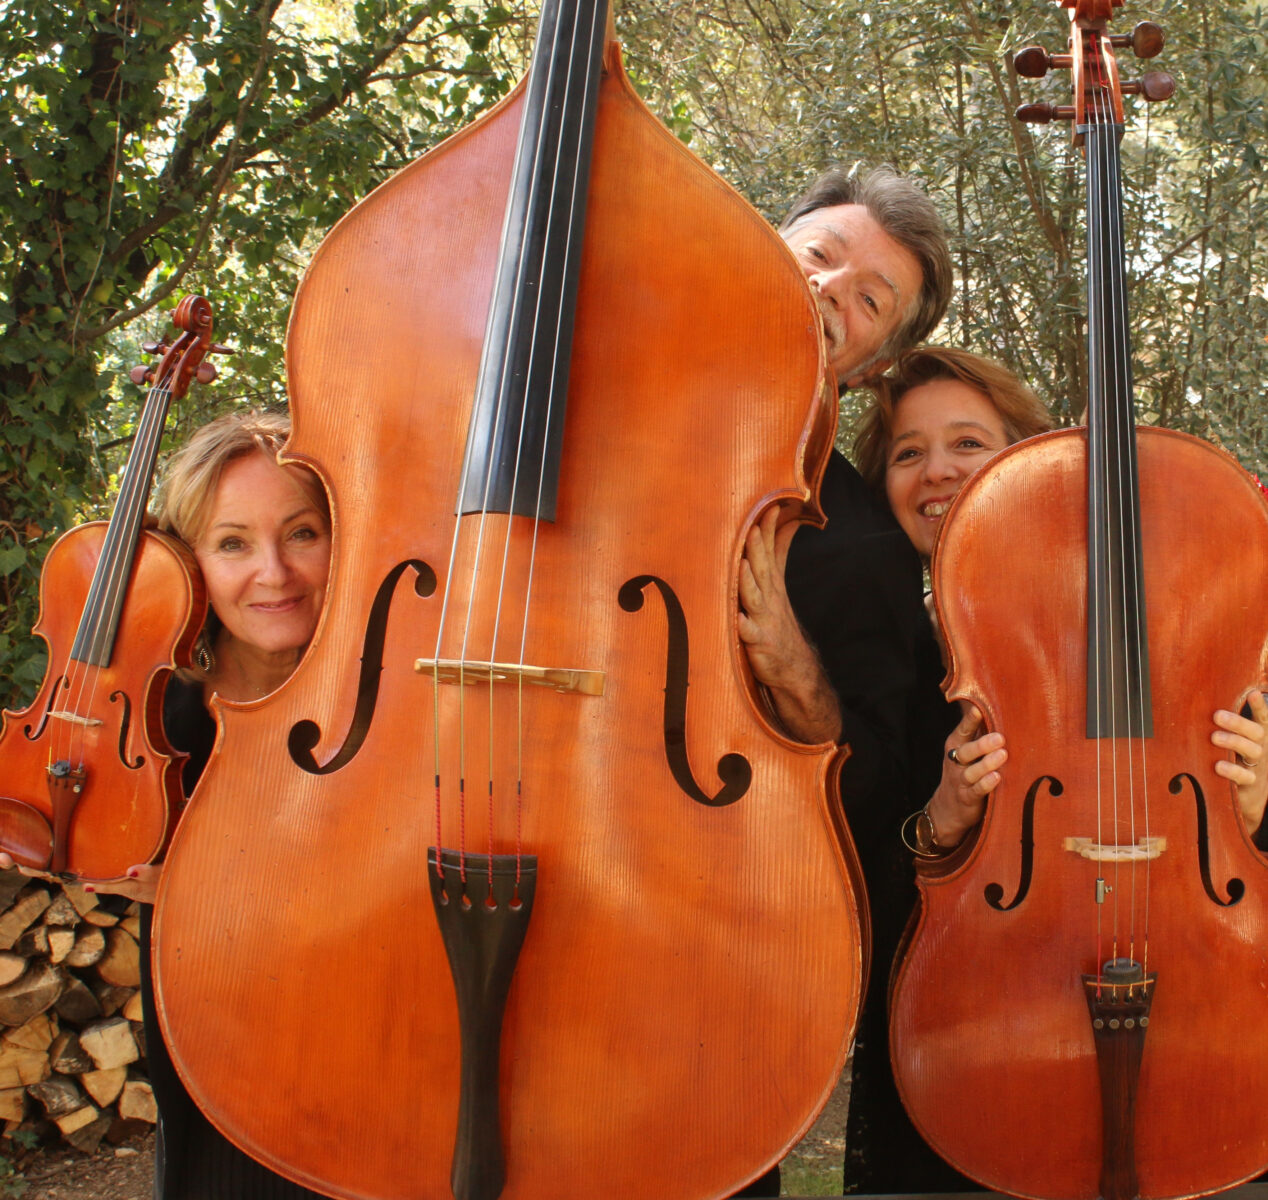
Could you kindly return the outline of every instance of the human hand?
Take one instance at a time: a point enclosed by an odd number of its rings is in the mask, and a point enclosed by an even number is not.
[[[158,884],[161,872],[161,864],[139,864],[128,868],[124,878],[110,881],[96,881],[84,884],[84,890],[89,893],[121,895],[150,905],[154,904]]]
[[[962,702],[961,720],[946,740],[941,781],[926,809],[933,824],[936,845],[945,849],[957,846],[968,832],[982,820],[987,798],[1001,780],[1000,772],[1008,757],[1002,733],[993,732],[980,735],[981,718],[974,706]]]
[[[749,531],[739,573],[739,601],[738,632],[756,680],[769,689],[774,708],[788,732],[803,741],[814,743],[837,740],[842,727],[838,701],[816,652],[797,620],[787,593],[784,576],[789,547],[798,527],[796,521],[779,524],[780,508],[774,505]]]
[[[1268,801],[1268,755],[1265,744],[1268,739],[1268,702],[1257,687],[1249,694],[1248,701],[1252,716],[1247,718],[1227,710],[1218,710],[1214,715],[1215,730],[1211,736],[1212,745],[1235,754],[1234,760],[1218,759],[1215,765],[1216,772],[1234,783],[1240,810],[1247,828],[1252,834],[1260,828]]]

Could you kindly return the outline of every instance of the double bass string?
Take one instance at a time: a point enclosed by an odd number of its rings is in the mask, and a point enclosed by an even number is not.
[[[529,617],[535,573],[546,465],[547,448],[544,440],[539,464],[534,516],[517,661],[519,669],[517,673],[516,822],[516,884],[519,884],[522,856],[523,782],[523,692]],[[574,235],[579,232],[575,218],[579,191],[586,183],[581,180],[579,171],[573,170],[564,258],[569,262],[578,249]],[[549,429],[560,362],[560,347],[556,336],[552,350],[550,385],[547,390],[547,412],[545,424]],[[597,86],[602,70],[601,59],[593,61],[587,52],[582,70],[583,92],[588,96]],[[596,4],[591,11],[591,21],[585,41],[573,36],[571,52],[574,58],[578,49],[593,44],[595,32],[604,5]],[[509,552],[511,526],[508,522],[503,564],[503,582],[505,581],[506,559]],[[575,61],[570,60],[569,90],[577,76]],[[561,292],[557,317],[562,315],[564,300]],[[552,187],[557,187],[559,175],[557,163]],[[557,319],[553,326],[558,331],[561,322]],[[490,686],[490,710],[492,710],[492,690]],[[514,487],[518,482],[518,460],[517,471]],[[524,429],[521,424],[521,444]]]
[[[488,813],[487,834],[491,890],[496,816],[495,786],[495,711],[494,682],[497,644],[508,587],[510,550],[513,538],[515,503],[519,490],[527,422],[521,415],[511,482],[511,492],[487,663],[488,685]],[[480,586],[494,460],[491,454],[486,461],[484,487],[480,504],[470,586],[459,661],[459,738],[460,774],[459,795],[462,877],[465,883],[466,753],[467,730],[464,685],[476,599]],[[543,482],[549,444],[543,443],[539,465],[527,583],[525,587],[517,685],[517,731],[515,803],[517,883],[521,856],[523,785],[523,674],[528,618],[541,517]],[[544,303],[539,292],[531,316],[532,336],[524,376],[530,380],[539,345]],[[492,426],[499,426],[505,399],[505,385],[513,346],[504,344],[498,370],[497,405]],[[441,798],[439,784],[439,687],[437,670],[433,682],[437,792],[437,840],[440,844]],[[546,425],[549,421],[561,351],[556,337],[552,350],[546,408]],[[548,81],[553,78],[560,59],[561,24],[555,23],[548,55]],[[540,179],[540,168],[549,146],[540,126],[535,141],[531,178]],[[583,44],[574,37],[569,48],[569,68],[565,77],[565,106],[578,73],[571,61]],[[564,191],[560,181],[562,156],[557,154],[550,168],[549,193],[552,197]],[[556,208],[550,203],[540,265],[544,262],[548,249],[559,241],[550,234]],[[575,212],[580,184],[574,162],[572,193],[568,197],[570,217]],[[566,260],[578,251],[571,234],[573,223],[570,219],[564,240]],[[509,195],[514,196],[520,183],[521,156],[516,156]],[[451,548],[450,575],[452,581],[461,519],[460,514]],[[439,661],[447,610],[447,592],[435,654]],[[593,88],[598,66],[592,71],[587,61],[583,76],[586,89]],[[517,260],[526,258],[527,224],[521,229]],[[519,310],[522,288],[512,293],[512,328]],[[506,257],[501,255],[495,295],[500,292]],[[553,326],[558,331],[564,302],[561,295]],[[503,228],[503,246],[509,237],[509,217]],[[544,48],[539,44],[533,60],[539,64]],[[592,42],[597,14],[593,15],[589,32]],[[541,119],[543,128],[548,114],[543,110]],[[491,352],[488,338],[483,354]]]

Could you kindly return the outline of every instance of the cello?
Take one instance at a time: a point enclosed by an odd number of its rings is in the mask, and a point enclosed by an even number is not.
[[[864,968],[864,925],[853,846],[828,792],[835,751],[793,744],[772,727],[738,641],[735,596],[746,531],[777,503],[815,519],[815,490],[831,444],[837,401],[825,379],[821,318],[796,262],[765,222],[651,117],[625,78],[602,4],[566,0],[545,6],[529,79],[496,109],[390,179],[340,221],[316,253],[296,297],[287,343],[294,430],[287,456],[321,476],[332,500],[333,558],[325,612],[305,659],[281,689],[250,705],[216,704],[220,745],[192,797],[165,864],[155,912],[153,962],[163,1034],[189,1093],[225,1135],[272,1170],[329,1196],[381,1200],[730,1195],[798,1141],[829,1094],[850,1046]]]
[[[181,758],[172,752],[161,729],[164,684],[174,668],[185,665],[207,611],[202,581],[192,554],[176,538],[142,527],[170,401],[184,395],[194,378],[207,383],[217,374],[205,355],[228,350],[212,343],[212,309],[202,296],[184,297],[172,316],[180,336],[144,347],[162,356],[154,367],[139,366],[130,373],[134,383],[150,383],[110,522],[91,522],[66,532],[50,550],[41,573],[41,611],[34,631],[48,646],[49,662],[38,694],[27,710],[4,712],[0,741],[0,848],[21,866],[67,878],[110,880],[122,877],[129,866],[161,857],[182,807]]]
[[[901,1097],[921,1135],[955,1167],[999,1192],[1058,1200],[1190,1197],[1223,1189],[1260,1173],[1268,1162],[1268,1044],[1262,1032],[1268,983],[1268,869],[1242,820],[1232,784],[1215,773],[1208,736],[1210,713],[1246,696],[1268,667],[1268,619],[1262,601],[1262,570],[1268,558],[1268,508],[1253,479],[1222,451],[1193,436],[1135,425],[1121,200],[1122,94],[1170,95],[1169,78],[1150,73],[1139,84],[1120,84],[1112,47],[1129,44],[1146,56],[1162,46],[1156,25],[1110,36],[1108,0],[1076,0],[1068,57],[1029,48],[1016,56],[1018,73],[1040,75],[1051,66],[1073,66],[1075,105],[1026,105],[1022,119],[1073,118],[1088,172],[1088,427],[1045,434],[1005,451],[967,482],[945,517],[931,564],[935,603],[948,648],[947,697],[970,701],[1008,739],[1009,761],[971,846],[917,866],[920,902],[891,982],[891,1056]]]

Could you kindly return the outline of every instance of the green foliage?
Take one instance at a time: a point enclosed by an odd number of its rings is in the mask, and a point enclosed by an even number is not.
[[[281,358],[286,315],[303,262],[322,233],[374,185],[506,93],[511,73],[499,38],[517,35],[518,17],[495,5],[480,9],[448,0],[362,0],[352,8],[316,2],[283,6],[279,0],[174,0],[162,6],[138,6],[118,0],[10,0],[0,37],[0,254],[0,677],[29,692],[42,672],[40,647],[31,637],[39,566],[55,533],[98,512],[139,397],[122,373],[139,358],[137,346],[166,328],[166,312],[188,291],[212,298],[219,336],[241,349],[213,403],[282,401]],[[176,416],[177,433],[205,419],[208,399],[189,397]]]
[[[888,162],[923,181],[950,226],[959,289],[938,338],[998,356],[1031,381],[1063,420],[1076,420],[1084,405],[1083,168],[1066,126],[1024,126],[1011,117],[1016,105],[1036,99],[1069,104],[1070,73],[1056,70],[1044,81],[1019,80],[1011,70],[1011,52],[1030,42],[1061,52],[1069,25],[1066,13],[1045,0],[956,0],[938,5],[896,0],[721,0],[703,17],[693,7],[660,0],[631,0],[622,6],[633,68],[662,118],[690,100],[694,146],[773,218],[805,182],[826,165]],[[1268,31],[1262,6],[1195,2],[1116,12],[1112,31],[1127,33],[1138,19],[1162,23],[1169,37],[1160,57],[1146,65],[1119,51],[1124,80],[1154,66],[1177,77],[1176,96],[1153,107],[1129,98],[1124,144],[1125,204],[1138,405],[1142,419],[1212,437],[1254,470],[1264,461],[1266,419],[1256,401],[1268,369],[1268,198],[1261,155],[1268,136],[1262,63]]]

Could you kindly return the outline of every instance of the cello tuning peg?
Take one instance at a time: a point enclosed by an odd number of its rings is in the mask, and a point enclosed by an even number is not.
[[[158,341],[143,342],[141,348],[144,353],[151,354],[155,354],[165,349],[166,343]]]
[[[234,348],[218,344],[211,344],[208,348],[208,353],[214,353],[231,355],[237,353]]]
[[[1015,69],[1019,75],[1034,78],[1041,78],[1051,69],[1069,69],[1072,65],[1072,56],[1068,54],[1050,54],[1040,46],[1026,46],[1016,53],[1013,60]]]
[[[1075,113],[1074,106],[1059,106],[1047,103],[1033,103],[1019,106],[1014,113],[1017,120],[1028,123],[1046,124],[1054,120],[1073,120]]]
[[[1143,20],[1135,26],[1130,34],[1110,36],[1111,45],[1118,47],[1131,47],[1137,58],[1152,58],[1160,52],[1165,42],[1165,33],[1161,27],[1155,23]]]
[[[1121,88],[1124,95],[1142,95],[1148,103],[1166,99],[1173,95],[1175,90],[1175,80],[1170,74],[1160,71],[1152,71],[1146,73],[1139,81],[1124,83]]]
[[[129,373],[129,377],[133,383],[139,385],[144,384],[148,379],[152,368],[142,365],[138,365],[130,369]]]
[[[204,384],[212,382],[218,375],[218,371],[214,364],[203,360],[196,369],[195,376],[198,382]]]

